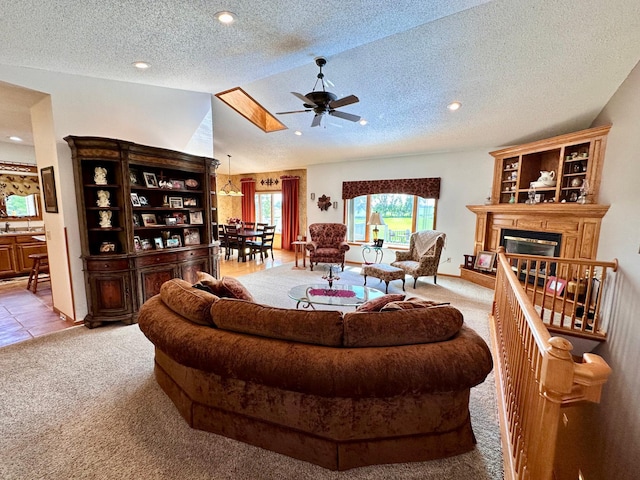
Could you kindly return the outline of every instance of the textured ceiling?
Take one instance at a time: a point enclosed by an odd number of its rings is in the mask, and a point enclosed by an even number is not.
[[[366,127],[334,117],[324,118],[322,128],[311,128],[312,112],[277,117],[290,129],[266,134],[215,98],[213,102],[214,156],[234,155],[234,172],[243,173],[302,167],[311,164],[374,157],[501,146],[586,128],[640,59],[640,3],[636,0],[546,0],[483,1],[479,0],[400,0],[307,2],[300,0],[255,1],[231,0],[226,2],[159,0],[78,0],[26,1],[3,2],[0,23],[0,66],[11,65],[196,91],[216,93],[239,85],[271,112],[301,109],[302,105],[290,92],[310,93],[316,80],[315,56],[324,56],[329,60],[323,71],[335,86],[328,88],[339,97],[355,93],[361,102],[340,109],[368,119]],[[17,108],[0,86],[0,137],[4,141],[12,119],[22,128]],[[212,19],[220,9],[236,12],[238,21],[227,27]],[[130,67],[134,60],[146,60],[153,66],[141,72]],[[455,99],[464,104],[458,112],[450,112],[444,107]]]

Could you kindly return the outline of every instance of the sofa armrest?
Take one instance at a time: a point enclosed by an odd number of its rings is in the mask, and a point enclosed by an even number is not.
[[[317,242],[313,241],[308,241],[306,244],[306,249],[311,252],[314,252],[318,247],[318,246]]]
[[[349,244],[345,241],[346,242],[341,242],[339,246],[339,250],[345,252],[349,250],[350,250],[350,248]]]

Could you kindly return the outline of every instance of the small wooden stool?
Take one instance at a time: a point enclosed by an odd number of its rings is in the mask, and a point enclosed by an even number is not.
[[[33,294],[37,293],[37,286],[39,281],[49,281],[50,279],[49,273],[48,256],[45,252],[38,254],[31,254],[27,257],[33,260],[32,266],[27,286],[27,290],[30,290],[33,283]],[[43,274],[42,278],[39,277]]]
[[[388,293],[389,282],[394,280],[401,279],[403,286],[403,291],[405,291],[405,273],[402,269],[386,264],[372,263],[374,264],[363,264],[362,269],[362,273],[364,276],[364,284],[366,286],[367,276],[371,276],[379,279],[386,283],[385,293]]]

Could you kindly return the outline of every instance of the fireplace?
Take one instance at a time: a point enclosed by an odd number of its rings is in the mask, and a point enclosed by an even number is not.
[[[518,254],[548,256],[558,257],[560,254],[560,249],[562,234],[558,233],[507,229],[501,231],[500,245],[505,247],[506,252]]]
[[[500,245],[505,247],[506,253],[543,256],[552,257],[559,257],[562,235],[558,233],[508,229],[503,229],[501,233]],[[544,286],[544,278],[548,275],[555,276],[556,262],[550,262],[546,261],[538,262],[530,262],[528,275],[526,270],[518,272],[521,280],[528,276],[529,282],[533,284],[533,278],[539,276],[538,280],[539,286]]]
[[[466,207],[476,215],[476,225],[473,249],[474,256],[481,251],[497,251],[500,246],[505,246],[504,235],[521,238],[556,242],[552,253],[549,245],[533,242],[521,242],[518,247],[538,250],[537,255],[548,253],[552,256],[561,258],[596,259],[601,220],[609,208],[608,205],[564,203],[541,203],[532,205],[512,204],[470,205]],[[495,282],[489,275],[462,268],[461,277],[493,289]],[[544,236],[551,233],[551,238]],[[527,254],[532,253],[528,249]]]

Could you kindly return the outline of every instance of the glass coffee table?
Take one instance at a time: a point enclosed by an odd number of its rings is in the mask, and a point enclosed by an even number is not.
[[[303,308],[311,308],[315,309],[314,304],[319,305],[328,305],[344,307],[356,307],[369,300],[381,297],[385,295],[382,291],[364,286],[352,285],[334,285],[330,289],[325,282],[324,284],[315,284],[299,285],[290,289],[288,293],[289,297],[297,301],[296,308],[302,304]]]

